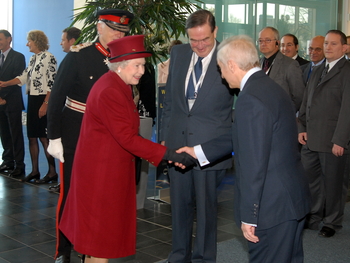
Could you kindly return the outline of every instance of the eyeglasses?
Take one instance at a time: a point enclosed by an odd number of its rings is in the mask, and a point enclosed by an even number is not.
[[[322,49],[320,48],[315,48],[309,47],[308,50],[310,52],[322,52]]]
[[[201,40],[197,40],[191,39],[189,40],[192,45],[198,45],[200,43],[204,44],[208,44],[209,43],[211,38],[209,37],[206,38]]]
[[[270,41],[274,41],[278,39],[258,39],[256,42],[257,45],[265,43],[268,44],[272,42]]]

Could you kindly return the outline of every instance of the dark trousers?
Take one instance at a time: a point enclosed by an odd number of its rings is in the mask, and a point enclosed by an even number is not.
[[[24,160],[24,143],[22,121],[22,110],[10,111],[5,110],[7,109],[0,109],[0,132],[1,142],[4,150],[2,156],[3,162],[11,166],[12,165],[19,169],[25,169]]]
[[[64,113],[62,132],[62,141],[64,152],[64,169],[63,176],[60,177],[61,190],[60,195],[60,201],[57,208],[59,212],[58,221],[59,222],[63,211],[68,194],[69,190],[74,157],[75,152],[80,132],[81,125],[83,114],[69,109],[65,108]],[[63,255],[70,255],[72,247],[71,243],[58,228],[57,243],[57,247],[56,256]]]
[[[167,260],[172,263],[183,262],[202,262],[211,263],[216,262],[217,238],[217,187],[225,176],[226,170],[210,171],[191,170],[183,172],[173,167],[169,169],[170,183],[170,191],[172,215],[172,250]],[[192,239],[193,225],[195,213],[196,213],[196,231],[192,252]]]
[[[300,220],[295,220],[287,221],[271,228],[262,230],[256,229],[255,235],[259,237],[259,242],[257,243],[248,242],[249,254],[250,259],[249,262],[254,263],[302,263],[304,258],[303,254],[302,235],[305,219]]]
[[[348,155],[346,154],[340,157],[336,157],[332,153],[328,153],[311,151],[307,146],[302,146],[301,158],[309,183],[312,201],[311,211],[309,216],[308,223],[310,227],[316,226],[323,222],[324,226],[337,230],[341,229],[343,220],[346,195],[344,188],[345,181],[344,177],[346,173],[346,167]]]

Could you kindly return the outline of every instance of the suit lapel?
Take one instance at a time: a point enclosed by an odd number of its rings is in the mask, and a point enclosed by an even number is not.
[[[328,71],[328,72],[323,78],[319,84],[320,85],[332,78],[341,71],[342,66],[343,68],[344,63],[347,63],[346,59],[344,57],[336,63],[332,68],[332,69]],[[326,65],[326,63],[324,63],[323,68],[324,69]]]
[[[190,66],[191,61],[193,52],[189,44],[188,45],[188,51],[184,52],[183,57],[183,62],[182,66],[177,69],[176,68],[177,72],[176,77],[180,78],[178,80],[174,80],[174,82],[179,83],[179,90],[178,94],[180,102],[180,103],[185,111],[189,112],[189,108],[188,103],[185,92],[187,88],[188,82],[186,82],[187,73]]]
[[[7,66],[8,68],[8,64],[9,66],[12,60],[12,58],[14,54],[12,48],[7,55],[6,60],[5,60],[3,65],[0,70],[0,76],[4,75],[3,74],[4,71],[5,73]]]

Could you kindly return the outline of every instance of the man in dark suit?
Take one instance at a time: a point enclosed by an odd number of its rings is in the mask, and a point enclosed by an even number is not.
[[[319,233],[320,236],[327,237],[333,236],[335,232],[341,229],[343,220],[346,195],[343,184],[349,181],[344,178],[350,140],[350,80],[349,76],[350,72],[350,64],[346,59],[344,55],[347,47],[345,34],[338,30],[329,30],[325,37],[324,46],[324,50],[326,61],[322,66],[316,67],[310,77],[300,111],[299,120],[299,141],[303,146],[301,152],[302,160],[309,182],[312,199],[312,208],[306,225],[311,229],[318,230],[322,222],[323,226]]]
[[[171,51],[169,74],[165,90],[164,106],[161,120],[160,139],[162,143],[171,148],[176,149],[186,145],[192,146],[207,141],[231,130],[233,98],[230,94],[229,89],[222,81],[216,61],[216,47],[218,43],[215,39],[217,31],[214,15],[206,10],[198,10],[189,16],[186,23],[186,29],[190,44],[178,45],[174,46]],[[169,167],[171,204],[172,212],[172,250],[168,258],[168,262],[216,262],[217,224],[217,198],[216,189],[225,175],[226,169],[231,167],[232,163],[231,153],[204,169],[197,167],[183,171],[176,167]],[[196,236],[192,253],[192,232],[195,213],[196,213]]]
[[[218,48],[218,64],[224,77],[232,89],[236,88],[241,90],[235,105],[235,118],[232,128],[233,132],[218,137],[193,148],[187,147],[177,150],[186,152],[197,158],[201,165],[209,165],[234,149],[235,171],[234,207],[236,223],[242,229],[244,237],[248,240],[250,262],[303,262],[302,232],[306,215],[309,211],[309,191],[307,182],[300,159],[300,155],[298,150],[297,129],[293,104],[283,89],[266,75],[259,67],[258,55],[254,45],[248,36],[235,36],[223,41]]]
[[[298,52],[299,48],[299,43],[298,39],[295,35],[291,34],[285,34],[281,39],[281,47],[280,49],[281,53],[297,61],[299,64],[301,66],[306,64],[310,62],[299,56]]]
[[[314,68],[315,67],[321,65],[325,60],[323,48],[324,40],[324,36],[315,36],[315,37],[311,39],[308,50],[309,54],[310,62],[306,64],[301,67],[303,74],[303,80],[305,85],[306,85]]]
[[[0,172],[8,171],[10,176],[14,177],[18,177],[25,174],[24,153],[24,143],[22,123],[22,111],[24,108],[21,87],[17,85],[2,88],[0,92],[1,101],[0,112],[0,133],[2,145],[4,150],[2,156],[3,162],[0,167]],[[1,52],[0,63],[0,81],[8,81],[20,75],[25,68],[25,59],[24,55],[13,50],[10,46],[12,39],[11,34],[6,30],[0,30],[0,48]]]
[[[272,27],[266,27],[260,31],[259,36],[258,43],[260,52],[265,56],[260,61],[261,67],[266,73],[272,79],[284,89],[290,96],[293,102],[295,107],[295,111],[299,110],[302,100],[305,87],[302,78],[302,73],[300,68],[298,62],[282,54],[279,50],[279,34],[278,30]]]

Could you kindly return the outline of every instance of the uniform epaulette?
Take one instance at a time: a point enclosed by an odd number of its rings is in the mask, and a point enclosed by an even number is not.
[[[82,43],[77,45],[73,45],[70,47],[70,51],[73,52],[78,52],[82,49],[92,45],[94,43],[88,42],[84,43]]]

